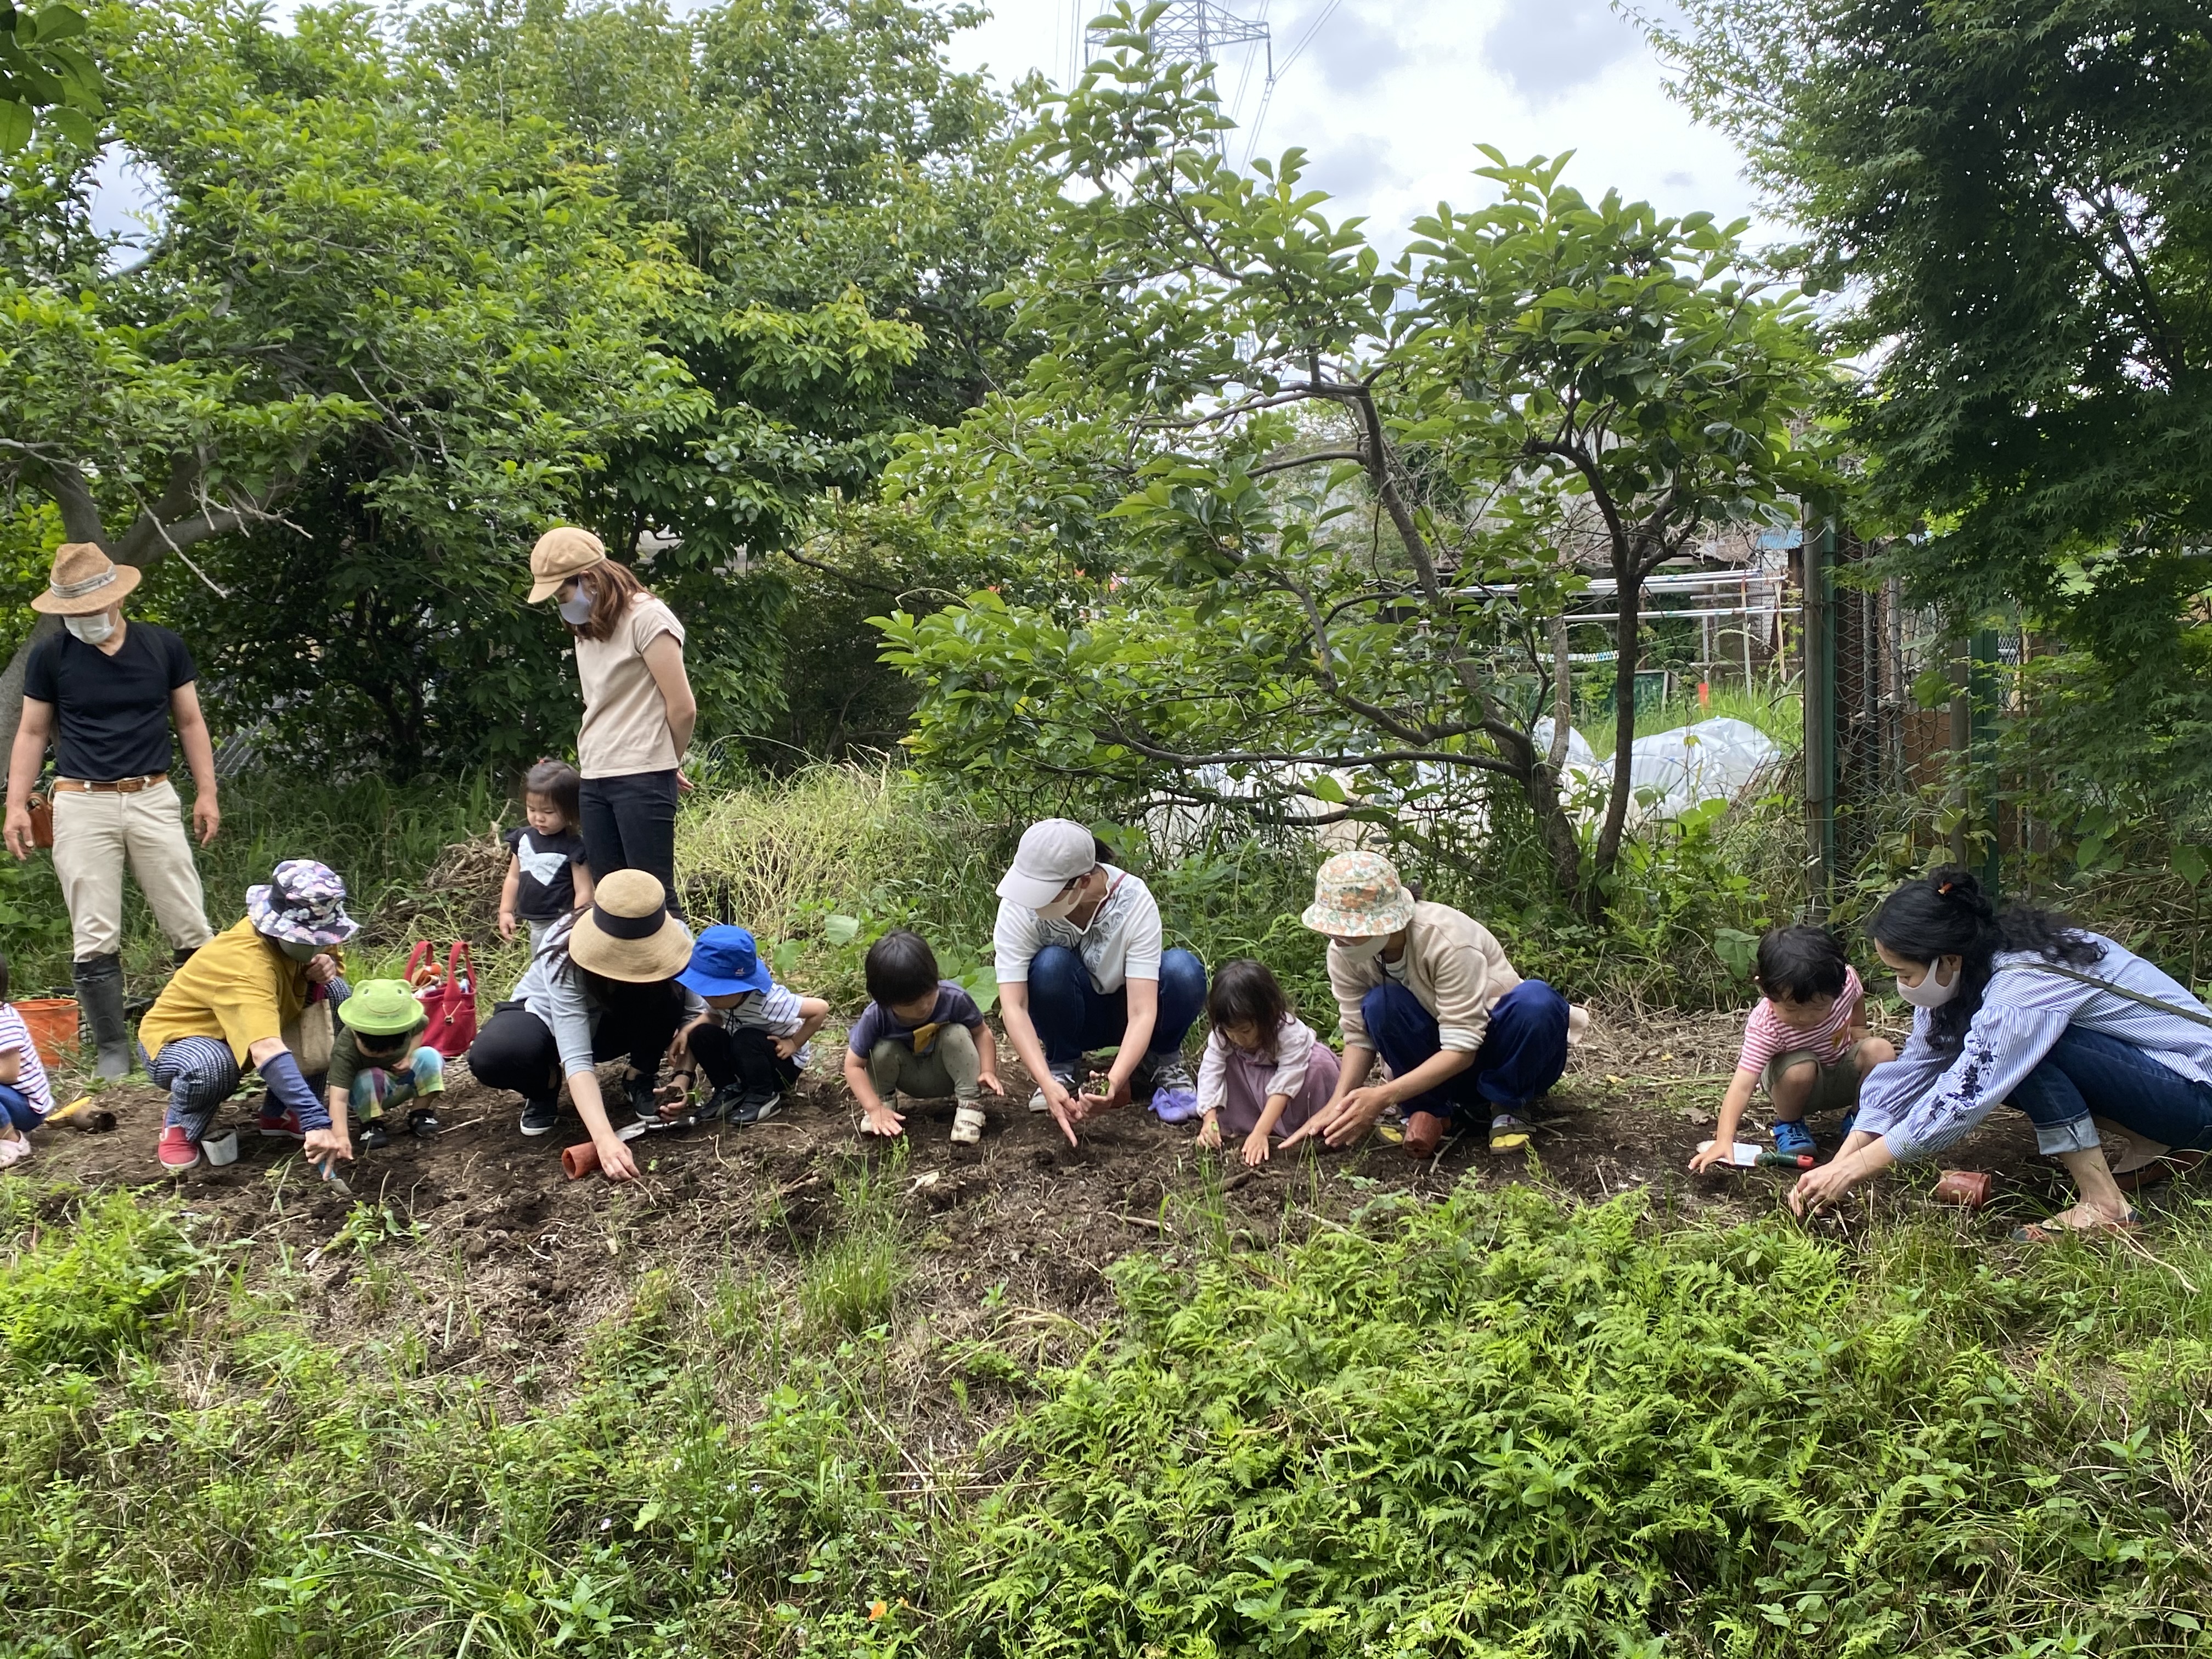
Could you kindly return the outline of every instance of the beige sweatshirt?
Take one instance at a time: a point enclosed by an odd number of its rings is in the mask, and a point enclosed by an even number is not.
[[[1441,903],[1417,903],[1396,975],[1388,969],[1379,954],[1358,962],[1332,943],[1327,955],[1328,968],[1346,1045],[1373,1048],[1364,1023],[1360,1006],[1369,990],[1397,978],[1438,1021],[1441,1048],[1467,1053],[1480,1048],[1492,1006],[1522,981],[1494,935],[1472,918]],[[1578,1042],[1589,1024],[1588,1010],[1575,1006],[1570,1010],[1569,1041]]]

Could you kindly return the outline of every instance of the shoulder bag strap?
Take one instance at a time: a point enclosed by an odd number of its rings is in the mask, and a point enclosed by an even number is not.
[[[2212,1027],[2212,1015],[2202,1010],[2184,1007],[2056,963],[2043,962],[2015,965],[2026,967],[2031,970],[2050,973],[2100,989],[2136,1004],[2203,1026]]]

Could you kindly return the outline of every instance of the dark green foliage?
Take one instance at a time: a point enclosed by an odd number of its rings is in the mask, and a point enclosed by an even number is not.
[[[1848,300],[1840,321],[1849,342],[1880,355],[1854,417],[1870,458],[1867,500],[1896,530],[1929,532],[1893,556],[1914,598],[1939,604],[1964,626],[1997,602],[2014,599],[2094,658],[2069,725],[2052,729],[2044,751],[2107,786],[2123,782],[2183,799],[2200,793],[2212,769],[2202,633],[2212,511],[2204,456],[2212,451],[2212,31],[2197,0],[1689,0],[1684,25],[1658,33],[1682,65],[1680,88],[1693,107],[1745,144],[1758,174],[1808,240],[1790,258]]]
[[[2130,1287],[2100,1310],[2056,1261],[2017,1278],[1929,1232],[1890,1236],[1864,1263],[1786,1224],[1656,1231],[1641,1195],[1578,1213],[1523,1189],[1406,1212],[1378,1206],[1360,1231],[1328,1228],[1276,1256],[1224,1255],[1183,1273],[1136,1257],[1117,1276],[1130,1327],[1003,1437],[1013,1480],[986,1508],[981,1545],[953,1620],[970,1652],[1031,1655],[1471,1653],[2018,1653],[2053,1638],[2112,1648],[2185,1643],[2211,1610],[2203,1547],[2177,1527],[2203,1464],[2185,1426],[2205,1365],[2207,1323],[2146,1269],[2112,1265]],[[2099,1401],[2100,1373],[2137,1386],[2125,1431]],[[2071,1328],[2066,1362],[2040,1366],[2021,1352]]]
[[[161,222],[141,255],[117,250],[91,229],[88,151],[46,145],[9,166],[0,275],[0,588],[26,591],[55,539],[100,538],[153,573],[140,613],[176,622],[202,655],[204,696],[220,730],[256,729],[264,750],[319,765],[408,777],[489,763],[508,767],[572,743],[578,711],[562,629],[521,602],[527,546],[552,521],[589,523],[684,616],[705,738],[764,731],[785,707],[780,634],[792,597],[778,552],[801,541],[825,492],[865,488],[900,428],[957,416],[1006,358],[1002,327],[981,305],[1034,236],[1000,103],[943,59],[953,18],[889,0],[737,0],[678,21],[645,7],[452,5],[401,11],[383,31],[359,8],[303,9],[286,33],[269,13],[206,0],[161,7],[112,3],[99,15],[97,41],[115,83],[116,131],[161,198]],[[799,723],[836,740],[842,722],[805,709]]]
[[[1866,1656],[2188,1651],[2211,1609],[2203,1545],[2185,1520],[2209,1473],[2191,1424],[2212,1371],[2212,1319],[2183,1284],[2212,1271],[2204,1206],[2178,1204],[2154,1242],[2164,1267],[2109,1245],[2071,1245],[2016,1260],[1929,1221],[1880,1221],[1851,1245],[1818,1241],[1784,1221],[1703,1229],[1657,1216],[1641,1196],[1573,1211],[1524,1189],[1426,1206],[1394,1199],[1280,1249],[1234,1251],[1205,1195],[1169,1200],[1196,1258],[1129,1257],[1116,1272],[1121,1320],[1067,1369],[1040,1364],[1033,1309],[933,1349],[927,1332],[799,1317],[838,1239],[824,1240],[795,1297],[763,1279],[647,1274],[561,1368],[473,1376],[468,1293],[401,1230],[353,1227],[356,1276],[428,1304],[376,1338],[306,1322],[324,1297],[275,1260],[218,1276],[163,1222],[118,1197],[75,1212],[42,1193],[9,1208],[1,1283],[0,1547],[9,1562],[9,1653],[800,1655],[1528,1655]],[[841,1183],[843,1237],[908,1252],[869,1194]],[[948,1405],[969,1428],[1005,1425],[984,1446],[945,1431]]]

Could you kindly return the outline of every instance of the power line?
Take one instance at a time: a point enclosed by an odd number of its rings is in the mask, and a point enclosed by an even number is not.
[[[1272,67],[1254,123],[1249,132],[1243,166],[1249,169],[1255,157],[1276,86],[1311,44],[1340,4],[1342,0],[1330,0],[1310,24],[1279,66]]]

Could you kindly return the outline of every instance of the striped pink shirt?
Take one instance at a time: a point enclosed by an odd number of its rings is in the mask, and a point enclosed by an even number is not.
[[[1826,1065],[1839,1060],[1846,1046],[1845,1031],[1861,1006],[1864,988],[1854,969],[1847,969],[1845,983],[1827,1018],[1817,1028],[1796,1028],[1784,1023],[1769,1000],[1762,998],[1749,1017],[1736,1070],[1757,1074],[1778,1054],[1810,1050]]]

